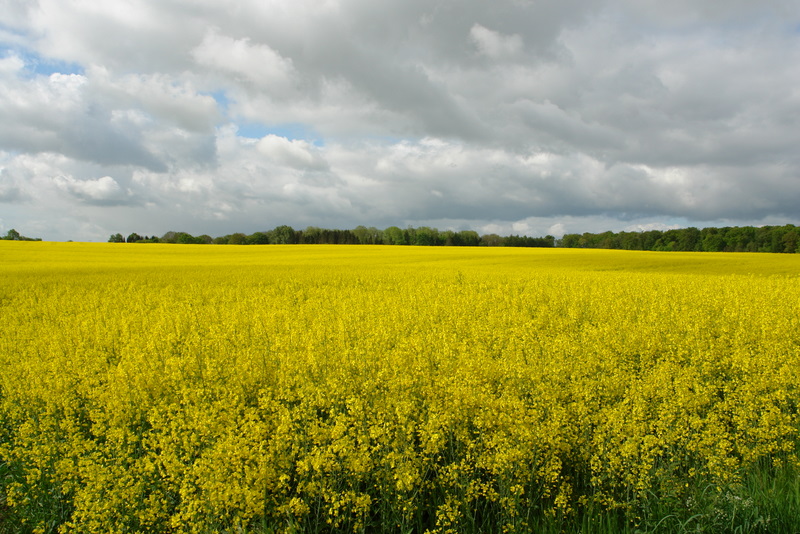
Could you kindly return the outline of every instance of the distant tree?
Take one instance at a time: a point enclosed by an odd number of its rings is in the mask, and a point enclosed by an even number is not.
[[[701,232],[701,246],[703,251],[710,252],[720,252],[724,250],[726,245],[724,237],[720,231],[720,229],[714,228],[704,228]]]
[[[188,233],[184,232],[178,232],[175,236],[175,243],[182,244],[192,244],[196,243],[195,237]]]
[[[575,248],[575,238],[578,234],[564,234],[556,243],[558,247],[569,248]]]
[[[434,246],[439,244],[438,240],[439,234],[437,229],[423,226],[416,229],[412,243],[412,244],[420,246]]]
[[[526,246],[526,239],[521,237],[518,235],[510,235],[503,238],[502,246],[507,247],[521,247]]]
[[[319,244],[358,244],[359,242],[355,234],[349,230],[331,229],[322,229],[317,241]]]
[[[359,244],[358,238],[349,230],[336,230],[339,234],[338,241],[339,244]]]
[[[281,225],[272,230],[269,234],[269,242],[273,244],[296,244],[295,231],[291,226],[285,225]]]
[[[596,246],[599,248],[610,249],[619,248],[619,241],[616,235],[612,231],[608,231],[600,234],[596,237]]]
[[[351,231],[351,232],[356,238],[359,244],[379,244],[383,242],[383,232],[374,227],[367,227],[360,225]]]
[[[352,232],[358,241],[359,244],[371,244],[371,236],[369,230],[364,226],[360,225],[353,229]]]
[[[383,243],[390,245],[408,245],[404,232],[399,227],[395,226],[391,226],[383,230]]]
[[[620,238],[620,248],[627,250],[642,250],[642,242],[641,233],[637,232],[622,232],[619,234]]]
[[[513,235],[503,237],[496,234],[479,235],[471,230],[458,231],[448,230],[440,232],[437,228],[424,226],[416,228],[409,226],[404,230],[392,225],[384,230],[361,225],[351,230],[329,229],[310,226],[302,231],[296,231],[291,226],[283,225],[267,232],[256,232],[249,236],[239,233],[213,238],[205,234],[196,237],[184,232],[167,232],[162,238],[142,236],[132,232],[125,240],[119,233],[110,237],[109,242],[150,242],[214,244],[289,244],[296,243],[319,244],[373,244],[439,246],[479,246],[608,248],[615,249],[671,251],[777,252],[800,253],[800,227],[789,224],[782,226],[704,228],[700,230],[693,227],[663,231],[653,230],[642,232],[615,232],[566,234],[557,240],[552,236],[536,237]],[[35,240],[20,235],[13,228],[1,240]]]
[[[684,251],[695,251],[700,249],[700,238],[701,237],[700,230],[694,227],[690,227],[681,231],[678,237],[678,249]]]
[[[263,232],[255,232],[246,238],[245,243],[249,245],[262,245],[269,244],[270,240],[268,234]]]
[[[370,234],[370,244],[381,244],[383,241],[383,231],[371,226],[368,230]]]
[[[479,246],[481,239],[479,235],[476,231],[468,230],[464,230],[456,233],[456,237],[459,242],[460,246]]]
[[[243,233],[233,233],[228,238],[228,244],[237,245],[241,245],[246,243],[247,236]]]
[[[669,241],[668,237],[663,236],[658,239],[654,245],[653,244],[652,250],[657,251],[671,251],[675,250],[674,245],[675,247],[675,241]]]
[[[9,240],[20,240],[21,237],[20,234],[13,228],[8,231],[6,236],[2,239]]]
[[[578,241],[578,246],[581,248],[592,248],[596,246],[597,238],[598,238],[597,234],[593,234],[588,232],[584,232],[580,237]]]
[[[732,228],[728,228],[725,234],[725,240],[727,243],[726,251],[744,252],[756,247],[751,247],[751,243],[755,243],[756,237],[755,228],[751,227],[734,227]]]
[[[555,238],[549,235],[545,237],[536,237],[512,235],[504,238],[503,237],[501,246],[512,247],[553,247],[555,244]],[[599,244],[603,244],[602,240]]]
[[[755,242],[754,249],[758,252],[772,252],[772,226],[764,226],[755,229]]]
[[[784,233],[782,238],[783,250],[780,252],[789,253],[794,253],[798,251],[798,245],[800,242],[800,236],[795,228],[791,228]]]
[[[322,231],[320,228],[313,226],[308,226],[304,231],[300,232],[300,243],[311,244],[315,244],[319,243],[320,236]]]
[[[641,232],[605,232],[601,234],[565,234],[558,242],[558,246],[567,247],[606,248],[620,248],[628,250],[732,252],[800,252],[800,228],[790,224],[784,226],[744,227],[709,227],[699,230],[694,227],[662,231],[656,230]],[[520,238],[516,236],[505,237],[506,245],[527,246],[528,239],[537,243],[531,246],[549,246],[538,244],[547,242],[553,237],[537,238]]]
[[[486,234],[481,237],[480,241],[480,245],[493,247],[496,246],[502,246],[504,239],[496,233]]]
[[[178,233],[174,231],[169,231],[166,233],[160,238],[161,242],[166,243],[175,243],[176,241],[177,235]]]

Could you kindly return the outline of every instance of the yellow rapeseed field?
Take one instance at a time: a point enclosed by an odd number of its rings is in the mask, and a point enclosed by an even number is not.
[[[797,464],[800,387],[800,255],[673,253],[539,249],[295,245],[238,247],[224,246],[0,242],[0,530],[40,532],[397,532],[528,531],[542,518],[568,518],[586,509],[617,510],[636,521],[651,500],[673,501],[690,510],[696,491],[729,492],[754,465],[773,470]]]

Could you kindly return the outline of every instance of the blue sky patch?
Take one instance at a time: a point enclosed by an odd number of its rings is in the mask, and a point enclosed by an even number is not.
[[[270,125],[266,125],[258,123],[243,122],[237,124],[239,137],[243,137],[259,139],[271,134],[291,140],[304,140],[316,146],[320,147],[324,145],[323,141],[310,129],[305,125],[297,123]]]
[[[29,75],[34,76],[38,75],[45,76],[49,76],[56,73],[65,74],[74,74],[83,75],[85,72],[83,67],[76,63],[46,57],[39,54],[32,50],[18,46],[0,45],[0,54],[4,57],[8,57],[12,55],[18,56],[25,64],[25,70]]]
[[[226,91],[216,91],[208,93],[217,103],[223,113],[227,114],[229,106],[229,100],[225,92]]]
[[[318,134],[306,125],[301,123],[296,123],[274,124],[269,125],[257,122],[252,122],[230,114],[230,100],[224,90],[207,93],[215,99],[223,115],[226,116],[227,120],[235,124],[237,128],[237,135],[241,137],[256,139],[260,139],[270,134],[286,138],[290,140],[304,140],[316,146],[321,147],[324,143]]]

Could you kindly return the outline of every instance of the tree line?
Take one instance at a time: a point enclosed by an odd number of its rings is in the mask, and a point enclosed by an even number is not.
[[[430,246],[498,246],[521,247],[554,247],[556,242],[554,236],[534,237],[514,235],[502,236],[495,234],[480,235],[473,230],[453,231],[449,230],[443,231],[430,227],[409,227],[404,229],[394,226],[381,230],[374,227],[359,226],[354,229],[343,230],[322,228],[311,226],[303,230],[296,230],[290,226],[282,225],[271,230],[255,232],[249,235],[242,233],[235,233],[217,237],[206,235],[194,236],[188,233],[171,231],[160,237],[142,235],[132,233],[126,237],[119,233],[111,235],[108,241],[118,243],[160,243],[253,245],[268,244],[376,244]]]
[[[700,229],[693,227],[663,231],[657,230],[638,232],[614,232],[571,234],[566,234],[557,242],[557,246],[568,248],[593,248],[658,251],[754,252],[791,253],[800,253],[800,228],[790,224],[781,226],[745,227],[712,227]]]
[[[18,231],[12,228],[7,233],[5,236],[1,236],[0,239],[4,240],[19,241],[41,241],[41,238],[32,238],[21,235]]]

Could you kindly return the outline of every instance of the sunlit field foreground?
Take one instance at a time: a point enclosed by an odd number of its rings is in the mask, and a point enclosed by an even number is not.
[[[800,255],[629,252],[589,250],[300,245],[248,247],[0,242],[0,532],[397,532],[800,532],[800,483],[798,479],[798,403],[800,391]]]

